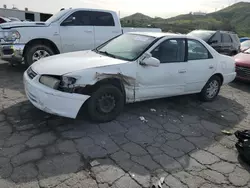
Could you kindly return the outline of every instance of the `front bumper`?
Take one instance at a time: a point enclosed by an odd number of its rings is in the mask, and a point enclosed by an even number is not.
[[[0,55],[2,60],[11,61],[15,61],[22,62],[23,58],[23,53],[25,46],[24,44],[3,44],[1,45],[0,46]]]
[[[236,79],[239,80],[246,81],[250,81],[250,66],[249,68],[246,64],[245,66],[240,65],[236,65],[236,70],[237,74]]]
[[[26,96],[33,105],[39,109],[48,113],[65,117],[72,118],[76,118],[77,115],[80,109],[84,102],[88,101],[87,100],[90,96],[72,93],[67,93],[55,90],[44,85],[39,82],[40,75],[36,75],[32,80],[28,75],[26,70],[23,77],[23,78]]]

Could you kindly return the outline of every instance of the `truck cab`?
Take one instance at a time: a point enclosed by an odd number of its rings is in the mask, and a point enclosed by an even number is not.
[[[28,65],[29,65],[42,58],[53,55],[68,52],[93,49],[112,38],[122,34],[121,24],[117,14],[113,11],[81,8],[75,9],[66,9],[61,11],[54,15],[45,22],[13,22],[1,24],[0,29],[0,54],[2,59],[8,61],[12,64],[19,63],[23,61]]]

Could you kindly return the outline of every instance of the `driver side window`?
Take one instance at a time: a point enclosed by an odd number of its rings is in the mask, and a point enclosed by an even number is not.
[[[90,11],[77,11],[72,14],[67,18],[63,21],[62,25],[65,26],[89,26],[94,25],[91,22],[91,18],[90,18],[91,16]]]
[[[169,39],[165,41],[164,41],[151,52],[152,56],[159,60],[161,64],[162,63],[167,63],[180,62],[184,62],[185,58],[185,40],[183,39]]]

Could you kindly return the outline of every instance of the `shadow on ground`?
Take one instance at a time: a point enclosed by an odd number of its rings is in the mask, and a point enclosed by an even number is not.
[[[250,82],[244,81],[236,80],[228,85],[232,86],[231,87],[241,90],[245,92],[246,92],[250,93]]]
[[[133,185],[138,184],[144,187],[148,187],[153,177],[165,177],[169,173],[180,179],[180,172],[192,180],[200,177],[209,178],[208,174],[212,172],[207,169],[214,169],[213,176],[220,177],[219,170],[216,165],[222,162],[227,165],[235,167],[239,163],[234,145],[236,140],[233,136],[225,136],[220,131],[225,129],[229,130],[238,128],[240,123],[247,118],[247,109],[234,100],[220,96],[212,103],[203,103],[199,101],[196,95],[183,96],[137,103],[126,106],[123,113],[113,122],[102,124],[90,122],[83,111],[76,120],[59,117],[47,114],[35,108],[26,100],[23,90],[22,77],[25,67],[11,67],[7,64],[0,64],[0,96],[2,109],[0,109],[0,186],[2,181],[19,183],[39,181],[40,187],[64,187],[63,183],[71,186],[73,181],[78,182],[88,177],[99,184],[106,183],[111,186],[115,181],[130,177]],[[247,87],[233,83],[232,87],[246,91]],[[173,176],[168,182],[179,182]],[[202,181],[197,181],[197,187],[201,187]],[[244,163],[240,162],[241,167],[248,168]],[[223,183],[229,184],[229,182],[223,181]],[[215,180],[207,179],[211,182]],[[222,183],[218,180],[217,184]]]
[[[102,124],[97,124],[81,118],[74,120],[46,114],[32,106],[28,101],[21,102],[4,109],[1,113],[4,120],[0,125],[0,136],[3,149],[0,156],[6,160],[4,164],[0,164],[0,176],[18,183],[34,181],[38,178],[43,186],[54,186],[74,173],[84,170],[91,173],[99,183],[106,182],[110,184],[127,173],[140,185],[147,186],[152,176],[162,176],[168,173],[176,173],[183,170],[191,170],[194,174],[207,168],[203,161],[197,153],[204,152],[205,157],[212,157],[213,162],[219,162],[220,159],[237,163],[237,152],[213,144],[217,141],[223,140],[225,136],[220,133],[222,129],[231,129],[247,116],[243,106],[232,100],[219,96],[217,100],[211,103],[200,103],[195,95],[192,95],[144,102],[127,105],[123,113],[113,122]],[[138,117],[144,117],[146,121],[141,121]]]

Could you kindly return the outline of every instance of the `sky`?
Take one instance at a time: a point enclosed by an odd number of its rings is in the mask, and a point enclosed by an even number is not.
[[[120,17],[128,16],[134,13],[139,12],[148,15],[152,17],[157,17],[155,16],[166,18],[177,15],[185,13],[200,11],[205,12],[212,12],[220,9],[236,2],[239,2],[239,0],[0,0],[0,7],[3,7],[4,4],[6,4],[8,8],[12,8],[14,4],[14,6],[22,10],[27,6],[29,10],[53,14],[57,12],[62,8],[89,8],[106,9],[113,10],[120,13]],[[249,0],[245,2],[250,2]]]

